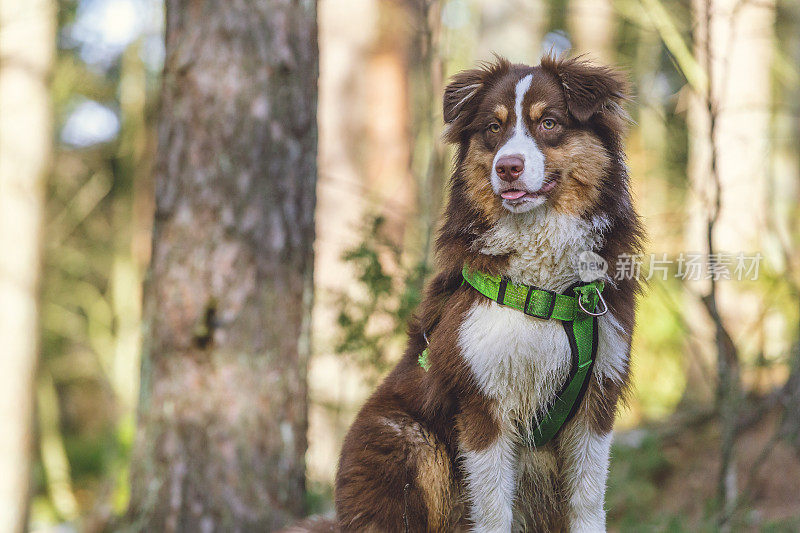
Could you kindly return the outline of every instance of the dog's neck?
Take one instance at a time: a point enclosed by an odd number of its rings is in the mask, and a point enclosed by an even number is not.
[[[474,249],[480,253],[492,256],[507,255],[509,259],[504,275],[514,282],[561,292],[579,279],[577,267],[579,255],[586,250],[596,251],[603,246],[603,236],[609,225],[607,217],[596,216],[589,220],[573,215],[557,213],[546,205],[526,213],[518,214],[508,213],[475,241]]]

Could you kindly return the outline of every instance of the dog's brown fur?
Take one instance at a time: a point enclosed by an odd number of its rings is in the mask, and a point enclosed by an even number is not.
[[[523,104],[546,161],[547,176],[559,181],[548,201],[554,210],[586,218],[602,214],[610,222],[600,253],[612,266],[619,254],[637,252],[642,231],[632,206],[622,144],[626,117],[620,106],[628,87],[616,71],[577,60],[544,59],[539,67],[515,66],[504,60],[456,75],[444,93],[445,140],[458,146],[444,220],[437,241],[437,272],[426,288],[425,298],[408,327],[409,342],[402,360],[363,406],[345,439],[338,470],[335,495],[338,527],[341,531],[380,532],[455,531],[469,529],[471,517],[464,495],[464,479],[459,457],[459,449],[483,450],[496,439],[500,430],[496,403],[481,392],[458,347],[458,331],[467,310],[484,296],[462,283],[461,270],[463,264],[490,274],[505,275],[510,255],[484,255],[473,245],[505,212],[488,181],[493,155],[507,131],[514,84],[525,73],[535,73],[530,93],[534,99]],[[566,528],[565,488],[561,465],[559,437],[542,448],[521,451],[514,523],[533,531],[554,531]],[[583,419],[600,435],[610,432],[627,377],[627,356],[624,382],[593,380],[573,421]],[[622,279],[604,292],[608,306],[628,336],[633,330],[636,280]],[[536,129],[535,125],[545,111],[559,120],[554,132]],[[423,371],[416,359],[426,346],[423,331],[429,339],[429,371]],[[497,121],[502,127],[497,133],[485,129],[489,121]],[[475,93],[465,100],[465,91]]]

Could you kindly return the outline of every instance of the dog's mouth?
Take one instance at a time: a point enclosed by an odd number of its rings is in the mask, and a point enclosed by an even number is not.
[[[557,176],[548,176],[545,180],[541,188],[535,191],[510,187],[500,191],[500,195],[503,199],[513,203],[521,202],[527,199],[536,199],[545,196],[553,190],[557,183]]]

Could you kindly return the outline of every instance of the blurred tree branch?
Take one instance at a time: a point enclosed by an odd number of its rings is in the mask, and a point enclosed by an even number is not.
[[[668,12],[659,0],[639,0],[662,39],[665,45],[672,55],[681,71],[694,90],[700,93],[706,92],[709,82],[707,71],[703,68],[693,54],[681,35]]]

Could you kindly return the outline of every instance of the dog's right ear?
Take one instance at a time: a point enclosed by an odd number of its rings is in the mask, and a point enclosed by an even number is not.
[[[462,71],[453,76],[449,85],[446,87],[443,98],[443,116],[445,124],[452,124],[460,115],[467,114],[470,107],[474,107],[476,99],[474,98],[483,86],[485,82],[486,70],[481,68]]]
[[[492,77],[510,68],[510,63],[505,59],[498,57],[496,62],[485,64],[478,68],[462,71],[453,76],[444,93],[443,100],[443,118],[446,125],[444,137],[447,142],[455,143],[459,141],[462,133],[469,125],[480,101],[479,93],[484,89],[488,80]]]

